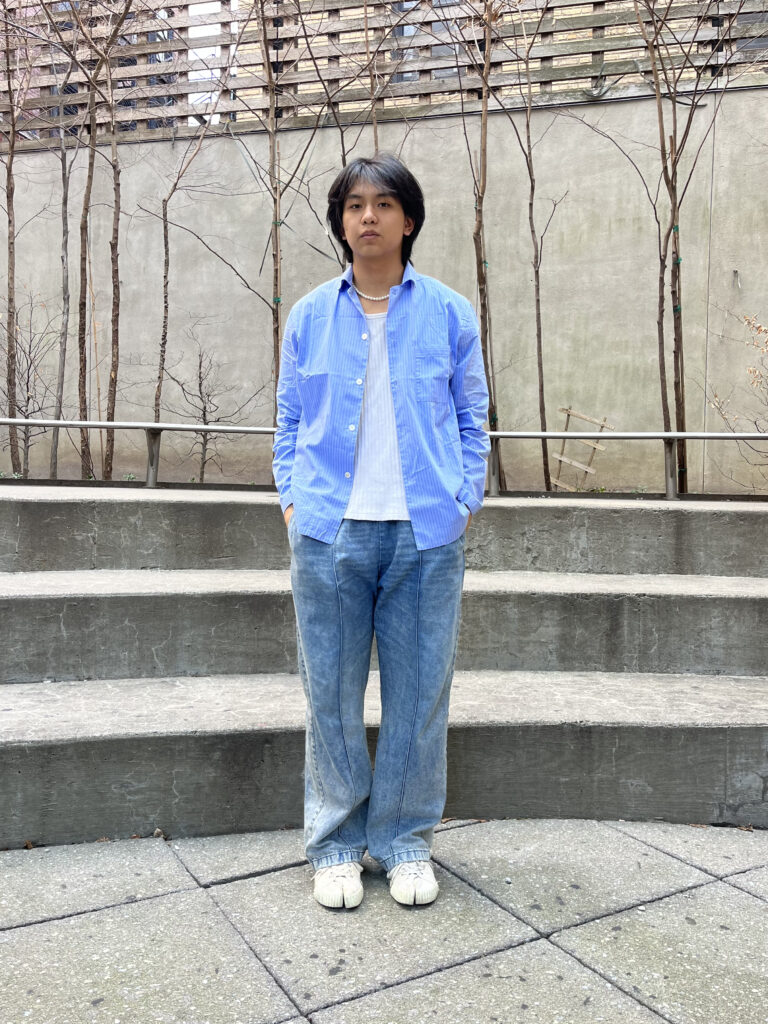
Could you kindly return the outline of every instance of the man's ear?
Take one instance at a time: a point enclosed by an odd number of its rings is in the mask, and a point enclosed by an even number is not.
[[[406,216],[404,226],[404,235],[410,235],[413,231],[415,227],[415,222],[413,218]]]

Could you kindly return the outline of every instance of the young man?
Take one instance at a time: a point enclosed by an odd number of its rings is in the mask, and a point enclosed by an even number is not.
[[[294,306],[286,324],[278,389],[278,425],[274,445],[274,473],[292,550],[291,577],[297,624],[299,667],[307,699],[305,790],[305,846],[314,870],[314,896],[323,906],[352,908],[362,902],[361,863],[365,850],[387,870],[392,898],[403,904],[430,903],[439,891],[429,859],[432,837],[445,805],[448,704],[458,636],[466,527],[481,505],[489,444],[484,428],[488,397],[476,317],[469,302],[442,284],[413,270],[409,254],[424,221],[424,201],[418,182],[396,157],[380,155],[351,162],[337,177],[329,192],[328,222],[351,264],[344,274],[312,291]],[[373,773],[368,752],[362,711],[375,633],[380,670],[382,715]]]

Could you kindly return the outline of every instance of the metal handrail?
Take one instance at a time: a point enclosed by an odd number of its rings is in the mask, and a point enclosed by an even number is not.
[[[678,498],[675,474],[674,443],[679,440],[717,440],[768,442],[768,434],[757,432],[655,431],[575,431],[488,431],[490,439],[543,440],[583,439],[588,440],[660,440],[664,443],[665,466],[665,495],[668,500]],[[256,427],[186,423],[160,423],[109,421],[0,418],[0,426],[14,426],[53,427],[72,429],[145,430],[148,452],[146,486],[150,488],[157,486],[160,444],[163,431],[190,432],[201,434],[275,434],[276,427]],[[489,495],[498,495],[498,475],[491,474]]]

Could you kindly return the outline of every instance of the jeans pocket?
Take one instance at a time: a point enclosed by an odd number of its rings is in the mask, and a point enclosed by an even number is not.
[[[294,537],[295,527],[294,523],[295,517],[295,510],[287,525],[287,534],[289,546],[293,549],[294,541]]]

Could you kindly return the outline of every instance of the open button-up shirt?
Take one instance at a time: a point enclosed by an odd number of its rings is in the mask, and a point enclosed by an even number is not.
[[[449,543],[463,534],[469,512],[476,513],[482,504],[489,440],[484,428],[488,407],[488,394],[476,316],[470,302],[433,278],[417,274],[408,262],[400,285],[390,289],[386,328],[390,378],[407,505],[417,549],[421,550]],[[327,543],[334,541],[351,494],[356,440],[360,419],[368,353],[368,331],[364,312],[353,286],[351,265],[341,277],[331,280],[302,298],[292,309],[285,328],[277,393],[278,412],[273,469],[283,511],[293,503],[297,529],[303,534]]]

